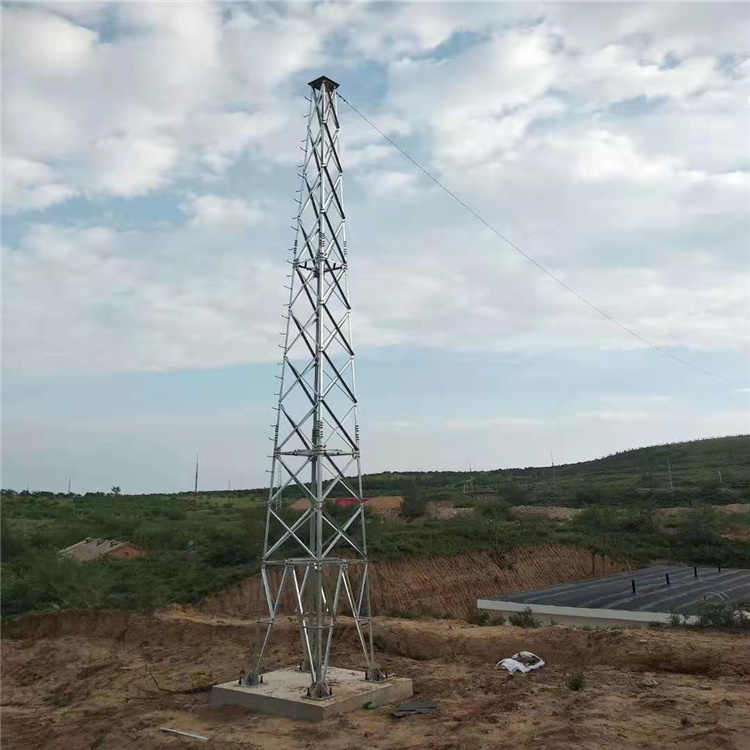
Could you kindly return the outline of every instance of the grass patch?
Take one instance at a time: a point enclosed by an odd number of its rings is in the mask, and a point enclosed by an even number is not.
[[[566,682],[566,686],[573,691],[580,691],[585,687],[586,683],[585,677],[583,672],[577,672],[569,677]]]

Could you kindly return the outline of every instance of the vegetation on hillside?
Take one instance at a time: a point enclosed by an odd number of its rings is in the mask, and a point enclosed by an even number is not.
[[[725,504],[750,501],[750,435],[738,435],[647,447],[625,451],[591,461],[556,466],[553,474],[551,467],[534,467],[476,472],[388,472],[364,475],[363,480],[366,493],[373,495],[397,494],[411,481],[417,481],[431,499],[467,500],[470,480],[474,489],[492,487],[513,504],[565,505],[571,507],[603,504],[616,505],[645,504],[655,507],[689,505],[696,500],[713,504]],[[670,490],[670,468],[673,484]]]
[[[193,600],[238,581],[255,571],[262,548],[264,513],[259,502],[240,505],[186,497],[162,496],[112,496],[3,496],[2,542],[2,610],[4,614],[16,614],[36,609],[92,607],[150,610],[176,602]],[[148,550],[148,557],[131,560],[105,560],[83,564],[57,555],[58,551],[87,537],[98,537],[132,541]]]
[[[227,587],[258,571],[263,535],[263,505],[257,500],[217,503],[202,498],[111,496],[95,498],[16,497],[3,499],[2,550],[2,611],[6,616],[53,608],[105,608],[151,610],[176,602],[188,603]],[[477,550],[489,551],[503,565],[512,550],[521,545],[559,543],[579,545],[638,567],[656,558],[684,563],[750,567],[750,544],[720,535],[726,519],[707,506],[697,506],[681,521],[675,533],[667,533],[655,526],[650,509],[592,507],[570,522],[512,518],[505,502],[484,505],[477,513],[448,520],[423,518],[389,521],[372,516],[368,532],[369,547],[374,560],[391,561],[407,557],[459,554]],[[148,557],[130,560],[105,560],[81,564],[59,556],[57,551],[88,536],[131,540],[148,549]]]
[[[549,543],[575,544],[639,567],[655,559],[686,563],[750,567],[750,542],[722,535],[729,520],[711,505],[750,499],[747,487],[704,485],[700,492],[677,489],[671,493],[626,486],[627,472],[672,455],[673,469],[681,472],[678,485],[709,471],[699,461],[714,462],[738,482],[746,468],[738,465],[750,448],[750,437],[743,436],[632,451],[583,465],[557,467],[558,487],[520,483],[494,477],[502,499],[479,501],[461,491],[461,475],[444,472],[370,475],[365,479],[371,495],[376,484],[387,494],[402,494],[407,498],[405,519],[392,521],[371,517],[367,540],[374,560],[391,561],[406,557],[459,554],[476,550],[489,551],[501,565],[518,545]],[[191,602],[226,587],[258,571],[263,539],[264,491],[126,496],[116,486],[111,493],[65,494],[2,491],[2,611],[5,616],[53,608],[107,608],[153,610],[175,602]],[[132,541],[148,550],[148,556],[132,560],[105,560],[82,564],[60,557],[58,551],[89,536]],[[586,509],[571,521],[556,521],[514,517],[512,505],[552,501],[556,504],[578,504]],[[443,520],[424,517],[427,500],[452,499],[462,505],[476,505],[474,514]],[[654,523],[654,509],[664,505],[689,505],[692,509],[670,530]],[[750,524],[748,515],[731,517],[733,526]],[[490,484],[490,477],[481,476],[481,483]]]

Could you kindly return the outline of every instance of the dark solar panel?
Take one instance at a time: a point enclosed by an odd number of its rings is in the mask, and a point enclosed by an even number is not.
[[[491,597],[490,600],[533,604],[633,611],[658,612],[666,613],[674,610],[684,614],[694,614],[698,612],[698,603],[703,600],[716,601],[724,600],[737,601],[750,598],[750,570],[712,567],[657,566],[649,568],[575,583],[557,585],[544,589]],[[635,580],[635,595],[631,582]]]

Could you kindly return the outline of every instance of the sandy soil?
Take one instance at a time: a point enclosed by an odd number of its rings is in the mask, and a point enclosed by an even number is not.
[[[4,750],[61,750],[206,747],[227,750],[289,750],[325,747],[332,750],[435,748],[439,750],[482,750],[486,748],[541,748],[545,750],[626,750],[633,748],[750,749],[750,638],[734,634],[660,630],[590,631],[557,626],[532,630],[472,626],[456,621],[408,621],[379,618],[376,629],[381,663],[390,671],[413,678],[417,697],[439,701],[437,714],[393,720],[388,707],[358,711],[314,725],[256,715],[239,708],[209,709],[207,686],[236,677],[246,665],[255,629],[247,622],[175,615],[152,616],[112,613],[63,613],[31,617],[6,625],[2,647],[2,737]],[[494,662],[524,646],[547,659],[547,667],[530,675],[510,677],[494,668]],[[281,622],[270,656],[269,668],[298,661],[297,630],[290,621]],[[333,663],[342,666],[361,666],[351,623],[342,621]],[[165,726],[209,736],[208,742],[170,736],[158,731]],[[582,670],[587,684],[577,693],[565,685],[571,674]]]

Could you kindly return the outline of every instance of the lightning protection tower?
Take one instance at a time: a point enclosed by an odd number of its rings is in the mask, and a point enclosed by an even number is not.
[[[274,436],[261,577],[262,587],[259,640],[252,668],[242,682],[247,686],[260,684],[264,655],[286,591],[292,594],[300,629],[304,670],[310,671],[309,698],[324,699],[332,695],[327,678],[334,626],[339,609],[353,617],[366,664],[365,679],[376,682],[384,679],[374,660],[365,522],[363,505],[351,323],[351,306],[347,274],[348,265],[336,91],[338,84],[325,76],[312,81],[295,238],[291,261],[291,279]],[[310,506],[296,519],[284,511],[284,497],[306,498]]]

